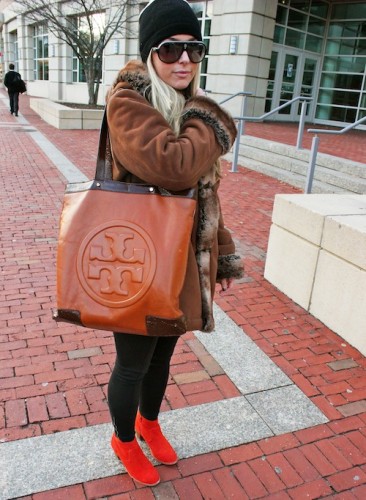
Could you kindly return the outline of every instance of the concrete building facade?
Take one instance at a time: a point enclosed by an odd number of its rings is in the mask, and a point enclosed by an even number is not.
[[[351,123],[366,116],[366,0],[205,0],[190,2],[201,22],[204,39],[209,47],[209,54],[203,63],[202,86],[210,92],[213,98],[220,101],[241,91],[253,94],[247,100],[246,115],[258,116],[300,95],[314,98],[306,111],[308,121],[321,124],[340,125]],[[88,98],[85,78],[72,49],[49,32],[46,25],[29,23],[12,9],[13,2],[0,0],[0,60],[4,72],[12,61],[27,82],[28,94],[61,102],[87,103]],[[97,103],[103,104],[105,94],[117,72],[129,59],[137,57],[138,51],[137,36],[129,38],[114,38],[107,44],[103,59],[103,74]],[[273,120],[298,121],[300,111],[298,102],[274,115]],[[237,117],[241,109],[240,98],[235,98],[226,105]],[[138,11],[147,3],[142,1],[136,10],[136,15],[130,27],[136,32]],[[67,14],[67,2],[62,2],[62,7]]]

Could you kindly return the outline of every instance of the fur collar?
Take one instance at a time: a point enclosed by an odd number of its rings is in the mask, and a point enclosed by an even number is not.
[[[136,60],[131,60],[120,70],[116,78],[113,83],[111,88],[107,95],[107,100],[118,90],[122,88],[129,88],[134,90],[146,98],[146,92],[150,85],[150,77],[149,77],[146,65],[140,61]]]

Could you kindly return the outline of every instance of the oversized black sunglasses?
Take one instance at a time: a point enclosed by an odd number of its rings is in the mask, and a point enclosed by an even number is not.
[[[178,61],[181,57],[184,51],[186,51],[189,58],[192,63],[197,63],[201,62],[204,58],[206,53],[206,47],[204,43],[197,41],[163,41],[159,46],[152,49],[153,51],[157,53],[160,60],[166,64],[170,64]]]

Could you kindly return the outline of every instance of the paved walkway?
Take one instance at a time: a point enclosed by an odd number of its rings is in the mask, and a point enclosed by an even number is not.
[[[66,179],[93,175],[98,136],[98,131],[60,131],[44,123],[28,108],[28,97],[21,95],[21,115],[17,118],[9,116],[5,92],[0,91],[1,240],[0,331],[0,498],[55,499],[196,499],[257,498],[286,499],[317,498],[362,499],[366,497],[366,392],[365,357],[264,280],[263,271],[274,194],[279,193],[297,193],[295,188],[244,168],[232,175],[227,164],[220,193],[227,226],[232,230],[246,267],[246,277],[230,291],[216,299],[217,334],[209,335],[188,334],[181,338],[173,360],[170,380],[163,406],[162,422],[182,457],[175,467],[158,466],[163,482],[153,489],[139,487],[127,476],[109,448],[110,420],[106,400],[106,385],[114,362],[113,345],[109,332],[92,331],[52,322],[50,311],[55,301],[55,257],[58,221]],[[359,144],[365,133],[357,131],[337,142],[337,155],[364,162]],[[285,133],[288,141],[295,127],[275,124],[248,124],[247,133],[269,135],[273,141]],[[335,150],[324,136],[323,146]]]
[[[319,144],[319,151],[331,155],[363,163],[365,162],[364,146],[365,142],[366,131],[357,129],[349,132],[343,135],[325,134],[318,134],[320,139]],[[245,133],[264,139],[291,145],[295,146],[297,141],[298,125],[291,123],[274,123],[270,122],[258,123],[253,123],[249,122],[245,124]],[[311,149],[311,145],[314,134],[306,132],[308,128],[340,131],[341,127],[334,127],[305,124],[302,145],[304,149]]]

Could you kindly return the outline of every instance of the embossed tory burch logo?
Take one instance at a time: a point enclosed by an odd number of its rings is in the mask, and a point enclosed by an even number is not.
[[[130,274],[130,281],[137,283],[142,283],[144,270],[145,258],[145,248],[134,248],[134,234],[130,232],[124,232],[119,232],[105,231],[103,240],[96,244],[90,246],[88,271],[88,278],[93,279],[100,280],[100,292],[104,294],[116,294],[126,296],[130,294],[127,285],[128,281],[124,277],[125,272]]]

